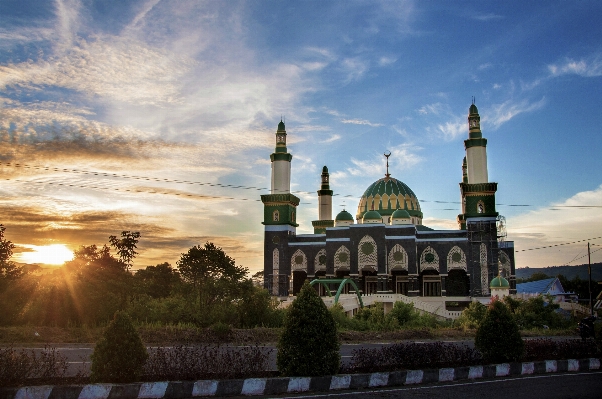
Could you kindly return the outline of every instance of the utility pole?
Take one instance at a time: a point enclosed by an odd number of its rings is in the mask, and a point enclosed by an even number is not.
[[[591,259],[590,244],[588,241],[588,281],[589,295],[589,299],[590,315],[593,316],[594,312],[593,308],[592,293],[591,271]]]

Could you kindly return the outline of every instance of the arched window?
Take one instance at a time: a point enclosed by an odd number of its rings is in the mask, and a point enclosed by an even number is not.
[[[378,269],[377,264],[377,248],[376,243],[372,237],[365,235],[360,241],[358,245],[358,269],[361,270],[365,267],[372,267],[376,270]]]
[[[489,278],[487,260],[488,258],[487,253],[487,249],[485,244],[481,242],[480,249],[480,266],[481,276],[482,292],[485,296],[489,294]]]
[[[449,252],[447,258],[447,268],[448,272],[453,269],[459,269],[467,271],[467,265],[466,258],[465,254],[463,250],[457,246],[454,246]]]
[[[484,202],[480,200],[477,204],[477,213],[485,213],[485,207]]]
[[[396,244],[389,253],[388,258],[388,264],[389,270],[408,270],[408,256],[406,251],[400,244]]]
[[[300,270],[307,272],[307,260],[306,256],[303,251],[302,252],[299,248],[293,255],[291,259],[291,271],[295,271]]]
[[[317,254],[315,258],[314,265],[315,271],[322,270],[326,270],[326,251],[325,249],[321,249]]]
[[[439,258],[437,253],[432,247],[428,246],[422,253],[420,259],[420,272],[423,272],[425,270],[434,270],[438,272],[440,271],[439,264]]]
[[[343,268],[347,268],[347,270],[350,266],[350,252],[345,246],[341,246],[336,252],[334,256],[334,270],[335,272],[340,269]]]
[[[279,295],[279,250],[274,248],[273,253],[273,260],[272,281],[272,294],[275,295]]]
[[[277,222],[278,220],[279,222],[279,212],[278,210],[274,210],[273,213],[273,221]]]

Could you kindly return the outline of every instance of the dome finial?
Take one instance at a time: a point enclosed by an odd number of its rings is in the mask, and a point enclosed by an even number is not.
[[[388,155],[386,151],[384,154],[384,155],[386,158],[386,171],[385,178],[388,179],[390,178],[389,167],[388,160],[391,155],[391,153],[392,152],[388,151]]]

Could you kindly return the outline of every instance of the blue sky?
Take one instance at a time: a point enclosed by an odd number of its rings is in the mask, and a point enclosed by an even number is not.
[[[471,1],[298,1],[133,1],[121,2],[62,0],[53,1],[1,0],[0,7],[0,156],[2,222],[7,228],[6,236],[17,244],[17,260],[50,244],[64,244],[69,248],[107,242],[108,235],[131,229],[143,233],[136,268],[176,259],[191,246],[211,240],[253,271],[262,268],[263,236],[261,194],[268,191],[270,175],[269,154],[273,151],[275,131],[281,116],[285,119],[292,162],[292,188],[301,198],[298,233],[311,233],[311,221],[317,219],[317,191],[322,165],[330,167],[335,214],[344,207],[354,214],[362,192],[385,173],[383,152],[391,151],[391,174],[411,187],[421,202],[426,226],[455,229],[468,108],[474,95],[480,112],[483,135],[488,139],[489,177],[498,184],[498,211],[507,218],[508,240],[515,240],[517,267],[583,263],[584,243],[533,251],[522,250],[602,236],[601,86],[602,80],[602,3],[595,1],[565,2]],[[601,251],[593,254],[592,261],[602,261]]]

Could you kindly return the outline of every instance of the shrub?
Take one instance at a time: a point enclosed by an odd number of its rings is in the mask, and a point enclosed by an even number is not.
[[[324,303],[313,288],[306,282],[295,300],[290,306],[286,317],[283,331],[278,342],[277,365],[282,375],[289,376],[317,376],[334,374],[338,372],[340,361],[339,344],[336,325],[334,319]]]
[[[408,326],[416,323],[420,318],[420,313],[415,310],[413,302],[407,304],[401,301],[398,301],[394,303],[392,310],[386,315],[396,320],[399,326]]]
[[[477,301],[474,301],[470,303],[469,307],[464,310],[461,315],[457,320],[456,323],[466,329],[474,329],[478,328],[484,319],[487,310],[486,306]]]
[[[145,362],[148,356],[146,349],[141,340],[129,317],[124,312],[116,312],[113,319],[103,334],[99,342],[97,343],[91,356],[92,361],[90,378],[92,382],[131,382],[137,380],[141,374]]]
[[[520,335],[518,326],[514,320],[510,311],[504,303],[498,300],[493,300],[488,308],[483,321],[476,331],[475,340],[475,347],[480,350],[486,360],[493,362],[499,362],[516,361],[520,359],[524,350],[524,343]]]
[[[402,343],[376,348],[362,348],[353,351],[350,363],[346,368],[345,372],[376,372],[406,369],[450,367],[474,365],[480,363],[482,359],[481,354],[477,350],[464,345],[450,344],[439,342],[431,343]]]
[[[258,346],[226,347],[220,345],[188,343],[171,347],[157,347],[150,350],[149,358],[144,367],[144,376],[146,380],[187,380],[210,379],[223,379],[265,377],[271,376],[269,359],[273,349]]]
[[[597,349],[595,343],[591,340],[583,341],[580,339],[570,339],[558,341],[547,338],[542,338],[538,339],[533,339],[525,340],[525,348],[524,355],[522,360],[529,361],[537,361],[555,359],[579,359],[593,357],[597,356]]]
[[[46,383],[64,377],[68,365],[66,357],[60,354],[55,348],[45,347],[43,351],[37,354],[32,350],[28,351],[22,349],[18,351],[12,347],[0,348],[0,387],[11,386],[17,386],[25,384],[28,380],[35,379],[39,382]]]

